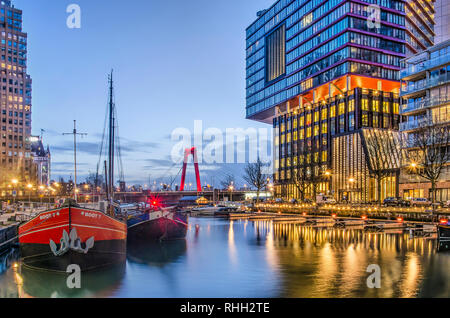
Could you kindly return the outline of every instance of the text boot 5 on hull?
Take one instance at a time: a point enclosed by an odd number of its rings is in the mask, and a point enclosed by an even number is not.
[[[66,206],[41,213],[30,221],[19,227],[19,241],[21,252],[22,262],[25,266],[37,269],[66,272],[68,266],[74,264],[79,265],[82,272],[126,261],[126,246],[127,228],[125,223],[96,210],[83,209],[71,202]]]
[[[155,241],[183,239],[186,237],[188,226],[188,216],[178,212],[173,208],[153,209],[155,208],[144,211],[137,211],[134,213],[129,215],[128,220],[128,241]]]

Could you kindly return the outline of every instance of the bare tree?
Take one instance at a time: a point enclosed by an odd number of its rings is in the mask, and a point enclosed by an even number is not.
[[[405,150],[403,153],[408,163],[414,167],[413,172],[431,183],[432,203],[436,203],[436,186],[445,164],[450,160],[449,146],[450,142],[450,130],[449,126],[432,126],[430,122],[429,124],[422,127],[412,133],[410,133],[405,141]]]
[[[323,170],[317,165],[313,166],[310,166],[310,170],[306,172],[308,182],[311,186],[313,194],[313,199],[315,202],[317,195],[317,190],[320,184],[321,183],[326,181],[326,178]]]
[[[259,198],[261,190],[262,189],[267,186],[268,182],[268,178],[270,181],[270,176],[264,172],[265,168],[270,166],[270,164],[263,163],[258,156],[256,163],[249,163],[245,168],[245,174],[242,178],[251,185],[255,187],[257,192],[257,202],[259,202]]]
[[[223,189],[228,189],[231,185],[235,184],[235,179],[234,175],[230,174],[227,174],[224,179],[220,182]]]
[[[401,148],[400,136],[396,132],[378,129],[364,129],[363,134],[364,134],[368,156],[368,160],[370,167],[370,176],[376,179],[377,187],[377,198],[380,205],[382,204],[382,200],[381,193],[382,189],[381,185],[384,180],[392,175],[394,170],[400,168]]]
[[[300,195],[300,198],[303,202],[305,199],[306,192],[308,185],[308,179],[305,168],[301,166],[295,168],[291,174],[291,179],[290,181],[294,184],[298,191]]]

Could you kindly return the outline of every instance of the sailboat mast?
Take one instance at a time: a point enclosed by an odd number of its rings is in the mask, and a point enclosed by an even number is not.
[[[84,136],[88,135],[85,133],[78,133],[76,126],[76,120],[74,120],[74,127],[72,133],[63,133],[63,135],[73,135],[74,141],[74,198],[76,202],[77,200],[77,191],[78,193],[77,186],[77,135]]]
[[[114,145],[115,133],[114,134],[115,128],[114,108],[113,91],[113,73],[112,70],[109,79],[109,85],[110,83],[109,92],[109,143],[108,168],[109,185],[108,187],[110,200],[113,201],[114,197],[114,149],[115,149]]]
[[[77,137],[76,120],[74,120],[74,127],[73,131],[74,141],[74,197],[76,203],[77,201],[77,191],[78,193],[77,184]]]

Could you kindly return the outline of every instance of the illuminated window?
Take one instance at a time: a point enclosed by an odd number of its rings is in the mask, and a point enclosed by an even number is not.
[[[315,125],[314,128],[314,136],[318,136],[320,131],[320,127],[319,125]]]
[[[281,132],[283,132],[285,131],[285,123],[282,123],[281,126],[281,130],[280,128]]]
[[[319,121],[320,116],[319,111],[315,111],[314,114],[314,121],[315,123]]]
[[[322,154],[322,162],[326,162],[327,160],[327,153],[328,155],[327,151],[323,151]]]
[[[307,154],[307,161],[306,159],[307,163],[307,164],[311,163],[311,154]]]
[[[304,116],[301,116],[300,118],[299,127],[303,127],[304,125]]]
[[[292,159],[288,158],[286,160],[286,166],[289,167],[291,166],[291,160]]]
[[[327,119],[327,109],[325,108],[323,109],[322,110],[322,120],[323,120]]]
[[[340,103],[339,106],[339,115],[343,115],[345,112],[345,105],[344,103]]]
[[[354,111],[355,107],[354,109],[355,102],[353,98],[352,100],[349,101],[348,108],[348,112],[350,112]]]
[[[313,84],[313,82],[312,78],[309,79],[301,83],[301,87],[302,91],[303,91],[307,90],[311,88]]]
[[[368,115],[367,113],[363,113],[362,116],[362,126],[367,127],[368,125]]]
[[[308,127],[307,129],[307,133],[306,137],[309,138],[311,137],[311,127]]]
[[[303,140],[304,138],[304,130],[303,129],[299,131],[299,140]]]
[[[367,111],[369,110],[368,104],[368,100],[365,98],[363,98],[361,102],[361,106],[362,110]]]
[[[331,106],[333,107],[330,107],[330,116],[331,118],[336,116],[336,110],[335,106]]]
[[[310,112],[308,115],[307,113],[306,120],[306,125],[311,125],[312,121],[311,122],[312,116]]]
[[[295,131],[293,133],[293,140],[296,141],[298,140],[298,133],[299,132]]]
[[[327,128],[328,128],[326,121],[325,123],[322,123],[322,134],[327,134],[328,130]]]
[[[393,102],[393,113],[395,114],[399,114],[399,103],[395,102],[394,104]]]
[[[384,101],[383,104],[383,112],[385,113],[389,113],[389,102]]]
[[[298,122],[296,118],[295,118],[293,122],[293,129],[295,130],[297,127]]]
[[[285,142],[286,135],[285,137],[285,135],[281,135],[281,144],[284,144]]]
[[[314,162],[317,162],[315,163],[319,162],[319,153],[317,152],[315,153],[314,154]]]
[[[378,116],[374,116],[373,119],[373,126],[374,128],[378,128],[379,127],[379,123]]]
[[[389,117],[385,115],[383,118],[384,122],[383,124],[383,128],[389,128]]]
[[[372,110],[375,112],[379,112],[379,101],[377,100],[373,100],[372,103]]]
[[[303,17],[302,22],[302,28],[304,28],[310,24],[312,23],[313,18],[313,14],[312,12],[307,15]]]

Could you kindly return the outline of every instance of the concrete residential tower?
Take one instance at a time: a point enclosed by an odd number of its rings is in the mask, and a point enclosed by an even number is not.
[[[30,147],[31,125],[31,79],[27,72],[27,34],[22,31],[22,11],[16,8],[7,0],[2,0],[0,4],[0,46],[1,50],[0,59],[0,186],[3,190],[14,179],[20,182],[30,182],[34,177]]]

